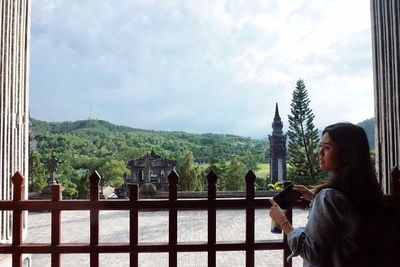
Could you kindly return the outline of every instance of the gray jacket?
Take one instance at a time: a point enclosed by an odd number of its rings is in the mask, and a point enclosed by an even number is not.
[[[337,190],[331,188],[327,188],[320,191],[315,197],[310,204],[311,208],[306,226],[294,229],[288,236],[288,244],[293,253],[290,257],[300,255],[304,260],[303,266],[321,266],[325,267],[330,266],[340,267],[345,266],[349,266],[348,262],[358,250],[357,246],[354,239],[357,227],[357,214],[358,214],[344,194]]]

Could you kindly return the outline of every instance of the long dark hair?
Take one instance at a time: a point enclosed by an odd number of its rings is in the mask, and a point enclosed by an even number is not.
[[[337,151],[337,155],[336,159],[339,165],[338,169],[331,173],[325,183],[316,188],[315,194],[325,188],[334,188],[342,192],[356,207],[361,208],[376,204],[382,200],[383,193],[380,185],[376,177],[370,154],[370,150],[366,133],[361,127],[347,122],[343,122],[327,126],[324,130],[323,134],[328,133],[330,138],[336,146]]]

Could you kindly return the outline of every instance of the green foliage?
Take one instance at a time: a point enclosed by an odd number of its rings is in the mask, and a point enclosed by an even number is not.
[[[255,173],[256,177],[255,184],[256,190],[266,190],[267,188],[267,184],[269,180],[270,168],[270,164],[268,163],[258,163],[257,166]]]
[[[226,187],[226,183],[225,185],[226,180],[225,178],[227,169],[227,165],[226,161],[222,160],[218,158],[215,158],[211,160],[209,167],[205,169],[205,175],[204,179],[208,179],[206,177],[211,170],[213,170],[216,174],[218,178],[216,186],[218,191],[225,191]]]
[[[193,158],[192,168],[197,169],[195,175],[199,175],[200,187],[204,189],[207,184],[205,178],[209,170],[213,169],[219,177],[217,185],[217,190],[228,190],[227,188],[243,189],[244,175],[249,169],[253,170],[257,174],[256,185],[257,189],[265,189],[269,172],[265,163],[265,155],[269,155],[266,140],[256,140],[232,135],[212,134],[193,134],[181,132],[150,131],[115,125],[102,120],[87,120],[71,122],[52,123],[31,119],[33,130],[35,134],[37,143],[37,151],[33,153],[30,159],[30,191],[40,191],[47,183],[47,179],[50,175],[47,169],[47,160],[53,150],[62,162],[56,174],[56,179],[61,182],[64,189],[64,197],[83,197],[87,194],[88,186],[88,178],[84,176],[96,170],[103,172],[111,185],[118,186],[122,181],[122,177],[128,161],[141,157],[151,150],[166,158],[177,160],[178,166],[182,163],[187,151],[191,151]],[[370,141],[375,140],[368,129],[373,129],[373,118],[359,124],[366,130]],[[228,175],[229,171],[233,169],[240,169],[244,166],[245,170],[241,178]],[[290,180],[294,180],[301,172],[290,172],[293,169],[288,161]],[[109,171],[115,167],[116,171]],[[199,188],[197,184],[194,188]]]
[[[106,182],[107,185],[110,185],[114,187],[118,187],[122,185],[124,182],[123,175],[129,171],[127,167],[125,162],[121,160],[109,158],[107,158],[102,166],[101,165],[98,169],[101,174],[104,175]]]
[[[179,186],[179,190],[184,191],[200,191],[202,186],[201,183],[200,178],[201,180],[201,175],[200,170],[198,166],[195,166],[194,160],[193,153],[189,151],[190,152],[186,152],[184,158],[179,162],[178,163],[178,167],[177,167],[179,175],[178,186]]]
[[[278,191],[283,189],[283,183],[278,181],[274,183],[271,183],[267,185],[268,189]]]
[[[261,163],[257,164],[257,167],[255,172],[256,176],[262,178],[266,180],[270,173],[270,164],[268,163]]]
[[[311,185],[317,183],[321,178],[321,172],[319,168],[319,158],[318,154],[319,144],[318,130],[314,125],[313,121],[315,116],[309,106],[310,102],[304,82],[301,79],[297,81],[291,104],[291,115],[288,116],[289,120],[289,129],[287,134],[289,138],[288,149],[288,177],[296,183],[307,185]]]
[[[184,160],[187,151],[191,151],[193,158],[193,171],[196,176],[204,176],[199,165],[205,166],[212,165],[213,159],[217,159],[218,164],[224,172],[227,167],[225,162],[229,162],[235,157],[248,169],[257,170],[257,164],[265,161],[264,156],[266,145],[265,140],[256,140],[233,135],[211,134],[193,134],[181,132],[169,132],[144,130],[121,126],[117,126],[101,120],[89,120],[70,122],[52,123],[31,119],[33,131],[36,137],[38,158],[42,165],[36,165],[29,171],[43,173],[44,167],[44,177],[49,177],[47,166],[47,160],[53,151],[61,162],[56,173],[56,179],[61,182],[64,189],[63,195],[70,198],[83,197],[86,193],[85,184],[87,183],[83,176],[86,172],[92,173],[95,169],[103,173],[110,184],[114,186],[120,185],[125,171],[129,173],[126,167],[129,160],[140,158],[148,152],[152,150],[162,157],[177,160],[178,166]],[[197,182],[192,186],[192,190],[200,190],[204,181],[199,178],[199,186]],[[224,190],[225,184],[219,189]]]
[[[32,192],[41,192],[43,188],[47,186],[47,180],[45,174],[45,169],[44,165],[41,160],[40,154],[36,152],[32,152],[30,155],[29,160],[29,191]]]
[[[65,180],[60,183],[62,184],[64,189],[62,193],[64,198],[70,198],[74,199],[78,197],[79,193],[76,184],[70,180]]]
[[[227,166],[225,174],[223,177],[223,183],[225,184],[225,188],[224,189],[228,191],[244,191],[246,187],[245,178],[246,172],[247,174],[247,170],[246,166],[237,158],[233,158],[235,159],[232,159],[229,165]]]
[[[78,193],[77,184],[79,183],[79,179],[80,177],[78,171],[73,168],[68,162],[64,161],[62,161],[58,166],[58,170],[55,176],[56,180],[61,184],[64,189],[62,193],[64,197],[69,198],[76,198],[78,197]]]
[[[255,189],[258,190],[265,190],[266,188],[266,181],[268,181],[264,178],[256,177],[255,184]]]
[[[217,186],[217,190],[222,191],[244,191],[246,185],[245,180],[245,176],[248,171],[247,166],[241,162],[240,158],[236,157],[238,158],[234,158],[228,163],[219,159],[214,159],[211,163],[209,167],[205,171],[205,176],[212,170],[217,174],[218,178],[216,186]]]
[[[78,198],[82,199],[86,199],[89,198],[90,184],[89,180],[90,174],[87,170],[81,177],[77,186],[78,194]]]
[[[213,134],[194,134],[178,132],[150,131],[120,126],[116,126],[107,122],[99,120],[90,120],[73,122],[51,123],[31,119],[33,129],[38,142],[38,147],[40,154],[49,154],[54,150],[57,154],[66,152],[75,153],[69,155],[77,164],[83,160],[93,157],[100,158],[107,156],[114,156],[124,160],[129,160],[143,156],[147,152],[153,150],[158,154],[175,159],[180,156],[186,151],[192,151],[194,157],[197,163],[208,163],[213,158],[219,157],[224,160],[230,160],[234,157],[240,157],[245,156],[249,157],[249,161],[262,162],[266,148],[266,142],[263,140],[257,140],[233,135]]]

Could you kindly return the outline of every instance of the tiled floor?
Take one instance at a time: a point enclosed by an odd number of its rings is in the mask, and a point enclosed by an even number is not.
[[[129,242],[129,220],[128,211],[102,211],[100,215],[100,235],[99,242]],[[203,211],[179,211],[178,216],[178,242],[201,241],[207,241],[207,213]],[[168,212],[140,212],[139,217],[139,242],[168,241]],[[233,241],[245,239],[245,210],[225,210],[217,212],[217,241]],[[61,237],[62,242],[89,242],[89,211],[64,211],[62,215]],[[29,216],[28,242],[50,242],[50,213],[37,213],[31,212]],[[255,210],[255,240],[276,239],[282,238],[282,235],[272,234],[270,230],[270,220],[267,210]],[[255,266],[270,267],[283,266],[283,251],[255,251]],[[217,267],[236,267],[245,266],[245,251],[230,251],[228,252],[217,252]],[[207,267],[207,253],[202,252],[194,253],[178,253],[178,266],[187,267]],[[139,254],[139,267],[159,267],[168,266],[168,253],[161,253]],[[100,254],[100,266],[113,266],[118,267],[129,266],[129,254]],[[89,254],[66,254],[61,257],[62,267],[80,267],[89,266]],[[50,266],[50,255],[32,255],[33,267],[43,267]],[[294,227],[304,225],[307,219],[308,211],[296,209],[294,213]],[[293,266],[297,267],[302,266],[302,260],[298,257],[293,260]]]

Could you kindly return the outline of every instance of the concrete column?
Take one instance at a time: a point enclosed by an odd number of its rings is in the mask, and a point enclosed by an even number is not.
[[[400,1],[396,0],[371,0],[371,11],[372,31],[373,53],[374,87],[375,101],[376,163],[379,181],[382,183],[385,194],[391,192],[389,176],[391,168],[395,165],[400,165],[400,85],[399,81],[400,75],[400,33],[399,31]]]
[[[29,56],[30,5],[30,0],[0,0],[0,27],[1,31],[0,36],[0,200],[12,199],[12,189],[10,179],[17,170],[25,177],[25,197],[28,197],[28,148],[29,106],[28,102]],[[0,211],[0,242],[9,242],[11,235],[11,212],[7,211]],[[26,228],[26,220],[23,227]]]

